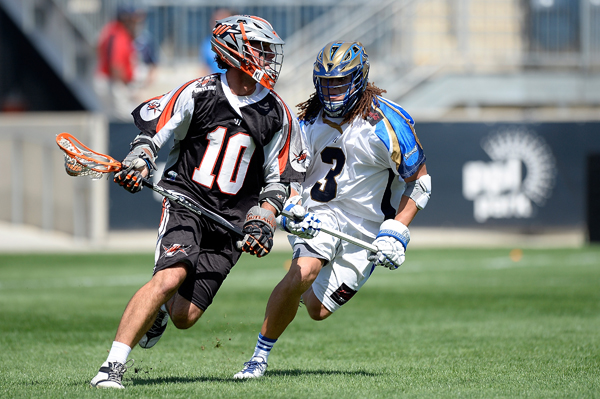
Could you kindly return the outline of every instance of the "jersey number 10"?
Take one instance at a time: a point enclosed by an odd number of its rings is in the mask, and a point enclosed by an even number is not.
[[[242,186],[249,167],[250,160],[256,147],[250,136],[244,133],[233,134],[227,141],[225,151],[220,169],[215,176],[215,167],[223,146],[227,128],[220,127],[207,135],[209,143],[199,167],[194,170],[192,180],[208,188],[212,188],[215,178],[221,192],[228,194],[234,195],[239,191]]]

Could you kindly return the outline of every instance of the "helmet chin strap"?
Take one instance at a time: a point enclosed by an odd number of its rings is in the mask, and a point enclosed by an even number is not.
[[[339,103],[339,106],[335,107],[335,110],[330,110],[325,107],[323,108],[325,113],[330,117],[334,117],[334,118],[338,117],[342,117],[344,113],[344,105],[343,101],[337,101],[335,102],[329,102],[329,104],[334,105],[338,105]]]
[[[344,116],[354,108],[358,102],[358,100],[362,94],[362,93],[353,99],[351,104],[345,104],[343,100],[341,101],[329,102],[329,104],[341,104],[341,106],[333,111],[329,110],[323,105],[323,109],[326,114],[330,117],[335,118]]]
[[[355,93],[355,89],[354,84],[350,84],[349,88],[346,92],[343,99],[338,101],[325,101],[323,97],[322,102],[324,111],[328,116],[333,118],[345,116],[348,113],[355,107],[359,100],[366,87],[362,89],[359,93]],[[329,108],[333,108],[333,110],[327,109],[326,104],[328,104]]]

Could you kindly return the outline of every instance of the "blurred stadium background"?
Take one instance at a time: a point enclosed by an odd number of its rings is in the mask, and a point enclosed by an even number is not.
[[[311,68],[316,52],[333,39],[359,40],[366,46],[371,62],[370,80],[388,91],[386,96],[404,107],[415,118],[417,132],[428,156],[427,165],[434,180],[433,199],[412,225],[412,245],[513,246],[580,246],[600,239],[600,0],[408,0],[346,1],[277,0],[263,1],[139,0],[134,3],[146,14],[144,28],[158,52],[158,63],[152,84],[135,88],[138,101],[166,92],[206,71],[198,59],[200,42],[211,32],[211,15],[219,6],[268,19],[286,43],[283,71],[275,90],[293,107],[312,93]],[[131,122],[114,120],[103,114],[93,86],[98,34],[124,0],[0,0],[0,168],[0,251],[117,249],[152,250],[160,209],[159,199],[146,190],[134,197],[110,182],[70,178],[63,172],[62,155],[53,142],[59,132],[70,132],[91,147],[120,158],[126,154],[128,145],[137,132]],[[162,150],[159,161],[167,158]]]

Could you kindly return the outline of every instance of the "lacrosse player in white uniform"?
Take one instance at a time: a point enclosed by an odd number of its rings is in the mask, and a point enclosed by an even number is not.
[[[293,260],[289,271],[273,291],[268,302],[264,321],[253,355],[241,371],[234,375],[235,379],[258,378],[265,373],[269,354],[274,344],[295,317],[301,298],[313,320],[324,320],[351,299],[369,278],[378,265],[395,270],[404,262],[406,248],[410,240],[409,225],[419,210],[426,206],[431,192],[431,180],[426,169],[424,152],[414,130],[414,122],[410,115],[398,105],[380,96],[384,91],[368,82],[369,64],[367,53],[360,42],[339,42],[328,43],[318,54],[313,71],[313,80],[316,91],[307,101],[299,105],[299,119],[307,141],[308,153],[306,178],[300,189],[302,203],[298,203],[300,196],[290,197],[285,208],[298,217],[294,219],[279,216],[278,221],[283,228],[294,235],[289,236],[293,249]],[[363,240],[372,241],[378,252],[371,252],[320,231],[321,227],[337,230]]]

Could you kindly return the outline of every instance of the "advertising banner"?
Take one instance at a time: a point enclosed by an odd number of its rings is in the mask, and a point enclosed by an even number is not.
[[[425,151],[427,168],[432,178],[432,196],[425,210],[418,213],[413,226],[442,227],[515,227],[524,230],[584,226],[586,217],[587,191],[586,160],[592,153],[600,153],[600,122],[578,123],[573,122],[519,123],[416,123],[416,131]],[[111,229],[131,229],[158,228],[162,198],[148,189],[136,194],[130,194],[115,184],[110,184],[110,218],[109,225]],[[132,124],[110,124],[110,153],[118,159],[124,158],[129,149],[129,144],[138,132]],[[164,166],[172,140],[159,153],[158,166]]]
[[[531,229],[563,226],[580,227],[585,223],[586,197],[586,160],[589,155],[600,151],[600,123],[551,123],[422,123],[415,126],[427,157],[427,168],[432,177],[432,197],[426,209],[418,214],[413,224],[423,226],[478,227],[511,226]]]

